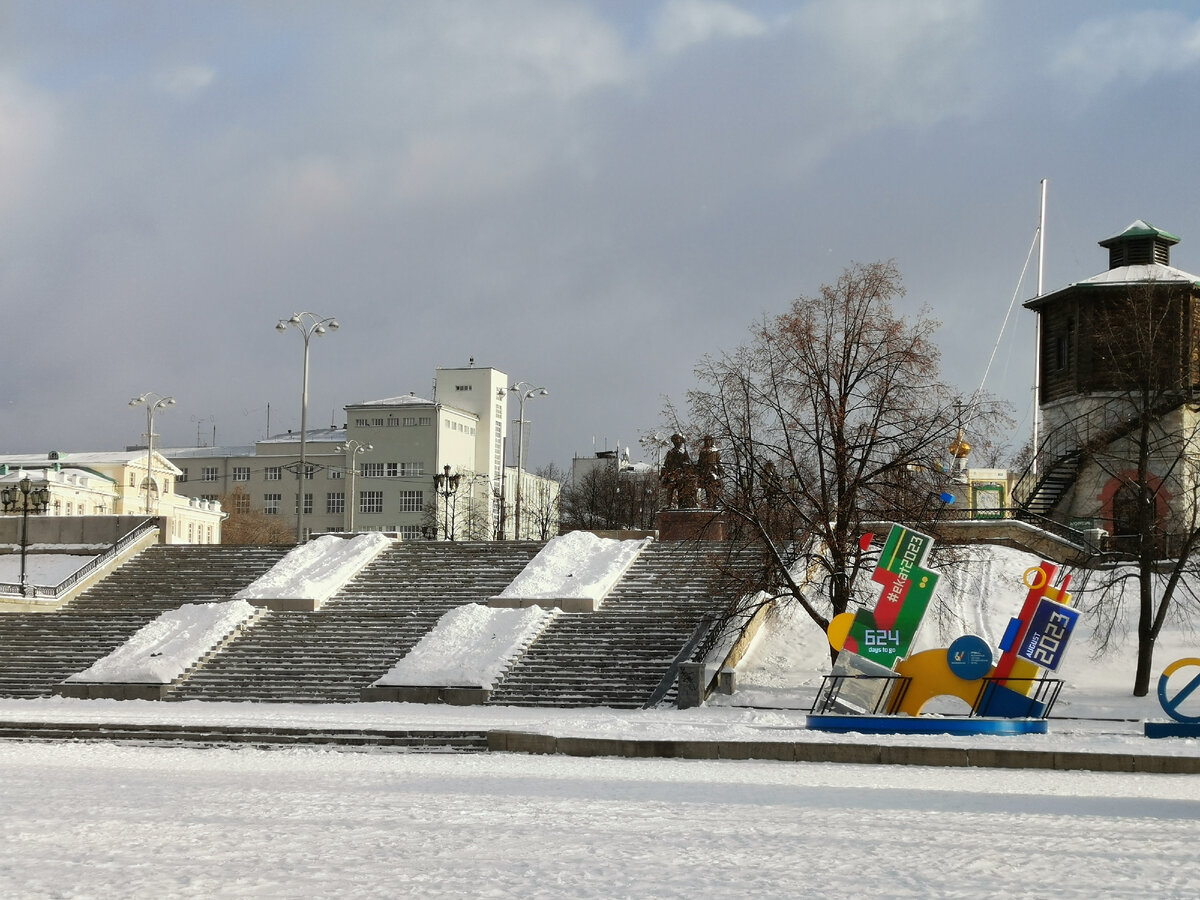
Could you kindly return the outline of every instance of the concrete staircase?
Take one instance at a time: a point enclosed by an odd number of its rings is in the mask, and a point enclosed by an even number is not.
[[[492,693],[488,703],[506,705],[575,707],[579,706],[642,707],[650,700],[678,655],[707,617],[718,614],[724,602],[713,598],[714,559],[725,562],[724,547],[687,542],[651,543],[596,613],[565,613],[559,616],[514,665]]]
[[[190,700],[240,700],[290,702],[357,702],[364,689],[406,654],[446,611],[466,603],[482,603],[508,585],[542,546],[531,542],[435,543],[411,542],[386,550],[340,593],[315,612],[271,612],[171,692],[167,699]]]
[[[0,613],[0,697],[28,698],[52,695],[54,686],[71,674],[83,670],[125,642],[135,631],[163,612],[188,603],[227,600],[280,560],[288,547],[229,547],[214,545],[158,545],[149,548],[57,611],[42,613]]]

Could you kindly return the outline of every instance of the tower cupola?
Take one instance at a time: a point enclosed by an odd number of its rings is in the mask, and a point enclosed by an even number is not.
[[[1159,264],[1170,265],[1170,246],[1179,243],[1180,238],[1138,219],[1119,234],[1098,242],[1100,246],[1109,250],[1109,268],[1114,269],[1127,266]]]

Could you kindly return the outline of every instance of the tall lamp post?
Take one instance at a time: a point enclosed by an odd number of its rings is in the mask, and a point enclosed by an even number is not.
[[[355,481],[357,474],[357,455],[373,451],[373,445],[369,444],[364,445],[355,438],[336,448],[336,452],[343,452],[347,455],[346,467],[349,473],[350,486],[349,497],[348,532],[354,532],[354,514],[357,501],[355,486]]]
[[[445,539],[452,540],[449,527],[449,512],[451,500],[457,493],[462,475],[458,473],[450,475],[451,465],[445,464],[442,473],[434,474],[434,481],[435,493],[443,497],[443,535]]]
[[[147,414],[147,452],[146,493],[145,511],[148,516],[153,514],[151,503],[152,459],[154,434],[153,427],[154,414],[159,410],[174,405],[176,401],[173,397],[165,397],[154,392],[148,392],[129,400],[129,406],[145,405]]]
[[[304,543],[304,511],[303,482],[307,476],[306,453],[306,439],[309,369],[309,345],[313,335],[323,335],[328,331],[338,330],[339,325],[334,317],[324,317],[307,311],[295,313],[288,319],[279,319],[275,329],[282,334],[292,327],[298,328],[303,337],[303,370],[302,403],[300,433],[300,459],[297,474],[297,543]]]
[[[514,515],[514,539],[521,539],[522,480],[524,443],[524,426],[528,424],[524,418],[524,402],[536,396],[548,396],[548,390],[543,387],[535,387],[524,381],[520,381],[513,385],[509,390],[518,393],[519,411],[519,416],[516,422],[518,426],[518,441],[517,478]]]
[[[4,511],[9,512],[21,511],[22,521],[20,556],[20,592],[23,597],[28,595],[26,572],[27,534],[27,519],[30,511],[37,513],[44,512],[50,501],[50,492],[46,486],[34,487],[30,478],[25,474],[15,487],[4,488],[0,493]]]

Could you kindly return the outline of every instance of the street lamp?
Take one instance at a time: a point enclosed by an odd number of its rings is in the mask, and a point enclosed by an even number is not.
[[[334,317],[324,317],[308,312],[300,312],[287,319],[279,319],[275,329],[282,333],[293,327],[297,328],[303,336],[303,372],[302,403],[300,433],[300,459],[297,474],[297,543],[304,542],[304,526],[303,481],[307,475],[306,456],[306,435],[309,373],[309,350],[310,340],[313,335],[323,335],[328,331],[338,330],[339,325]]]
[[[518,393],[519,410],[518,427],[518,442],[517,479],[514,518],[514,538],[519,540],[521,536],[522,480],[524,442],[523,444],[524,425],[528,424],[524,418],[524,402],[536,396],[548,396],[548,390],[543,387],[535,387],[524,381],[520,381],[509,389]]]
[[[22,522],[20,556],[20,588],[21,596],[28,596],[26,573],[27,531],[27,522],[28,514],[31,509],[36,513],[44,512],[50,501],[50,492],[46,486],[34,488],[29,477],[25,474],[15,487],[4,488],[0,493],[0,498],[5,512],[14,512],[19,509],[22,514]]]
[[[350,478],[349,516],[348,531],[352,533],[354,529],[354,512],[357,503],[355,485],[355,481],[357,474],[357,464],[356,459],[358,455],[373,450],[373,445],[369,444],[364,445],[360,441],[353,439],[336,448],[334,452],[344,452],[347,456],[346,468],[349,472]]]
[[[451,465],[445,464],[442,473],[434,474],[434,481],[435,493],[443,497],[443,534],[446,539],[452,539],[449,527],[449,512],[451,499],[456,495],[462,475],[458,473],[450,475]]]
[[[153,441],[154,437],[153,424],[154,415],[156,411],[174,405],[176,401],[173,397],[165,397],[154,392],[148,392],[129,400],[130,407],[145,404],[147,413],[147,452],[146,495],[145,509],[146,515],[151,515],[153,511],[151,507],[151,486]]]

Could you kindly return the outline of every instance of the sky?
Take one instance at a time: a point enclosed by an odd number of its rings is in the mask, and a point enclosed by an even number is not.
[[[836,279],[848,264],[894,258],[906,282],[905,313],[927,306],[939,321],[944,377],[968,394],[979,386],[1011,301],[1036,294],[1036,258],[1021,279],[1038,221],[1040,181],[1048,178],[1045,285],[1050,290],[1103,271],[1108,257],[1096,244],[1140,218],[1182,237],[1172,264],[1200,273],[1200,215],[1193,162],[1200,123],[1200,10],[1192,3],[1001,0],[842,0],[810,3],[696,0],[463,0],[454,3],[96,2],[0,0],[0,303],[7,326],[0,366],[0,453],[113,449],[142,442],[146,415],[127,401],[150,390],[178,401],[154,419],[162,445],[242,444],[299,426],[303,338],[273,326],[296,311],[336,317],[341,328],[311,341],[309,426],[343,423],[343,405],[406,393],[429,396],[436,366],[491,365],[550,394],[527,403],[530,467],[631,443],[663,425],[664,398],[682,399],[700,357],[736,347],[755,321]],[[984,386],[1017,407],[1015,439],[1030,427],[1033,317],[1018,304]]]

